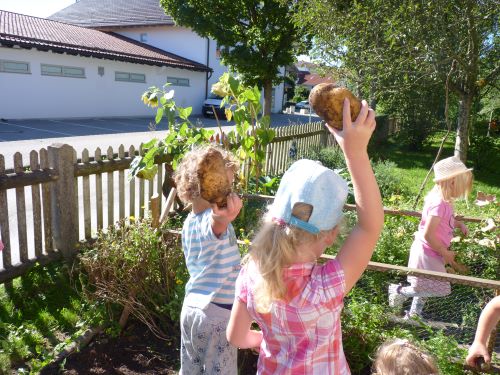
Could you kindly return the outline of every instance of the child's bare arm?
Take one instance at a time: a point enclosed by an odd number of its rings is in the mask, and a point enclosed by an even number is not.
[[[367,148],[368,142],[375,128],[375,113],[363,100],[361,110],[355,122],[351,123],[349,100],[345,100],[343,110],[343,130],[339,131],[335,129],[329,128],[334,135],[344,153],[348,169],[351,175],[356,203],[358,219],[358,223],[349,235],[341,248],[337,257],[344,270],[346,286],[346,293],[353,287],[365,269],[371,257],[382,228],[384,219],[383,208],[379,189],[368,157]]]
[[[479,320],[474,341],[470,348],[466,359],[466,363],[471,366],[475,366],[475,360],[479,357],[483,357],[486,363],[490,362],[491,360],[487,347],[487,340],[494,327],[498,324],[500,317],[500,296],[497,296],[488,303],[481,313]]]
[[[455,256],[455,252],[448,250],[438,238],[436,234],[439,224],[442,218],[438,216],[428,216],[424,229],[424,237],[427,242],[431,247],[431,248],[443,257],[446,263],[451,264],[453,263]]]
[[[230,318],[226,332],[227,340],[233,345],[239,348],[245,349],[246,348],[255,348],[260,347],[263,337],[261,331],[251,330],[252,319],[248,312],[246,305],[236,299],[231,312]]]
[[[236,218],[240,211],[242,207],[242,202],[236,193],[231,193],[227,198],[227,207],[223,208],[218,208],[216,204],[212,205],[212,230],[215,235],[219,238],[225,232],[229,224]]]
[[[462,221],[456,218],[455,219],[454,224],[454,228],[459,228],[465,236],[467,236],[469,232],[469,231],[465,223]]]

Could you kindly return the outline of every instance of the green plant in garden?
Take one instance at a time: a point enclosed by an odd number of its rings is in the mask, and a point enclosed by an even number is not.
[[[192,111],[192,107],[185,108],[176,105],[173,99],[174,95],[174,90],[167,91],[169,83],[160,88],[153,86],[143,93],[141,98],[146,105],[156,108],[155,122],[158,124],[165,118],[168,125],[168,135],[163,139],[158,139],[154,138],[141,146],[147,153],[135,157],[130,166],[130,178],[136,176],[141,178],[152,179],[157,172],[157,166],[155,163],[155,157],[159,155],[168,154],[172,159],[171,163],[174,171],[178,162],[193,145],[207,143],[214,133],[214,131],[195,126],[188,119]]]
[[[9,374],[13,368],[19,373],[25,373],[38,374],[41,368],[52,362],[60,351],[91,326],[102,326],[106,318],[106,312],[102,305],[85,301],[79,293],[81,287],[68,268],[60,263],[56,262],[44,267],[38,264],[24,275],[13,280],[11,286],[4,284],[0,286],[0,373]]]
[[[147,326],[158,337],[169,338],[171,332],[179,329],[178,324],[181,306],[184,296],[184,289],[188,276],[180,243],[179,238],[159,229],[152,228],[150,219],[121,220],[117,225],[108,228],[106,232],[100,231],[96,241],[85,249],[80,256],[81,265],[87,276],[89,286],[86,290],[91,299],[103,302],[111,306],[130,307],[130,313]]]
[[[229,144],[237,145],[236,153],[241,162],[249,161],[250,166],[249,175],[255,177],[255,185],[256,191],[259,191],[259,185],[264,163],[266,159],[266,148],[272,141],[275,136],[275,132],[270,126],[270,117],[267,115],[262,115],[261,94],[257,86],[251,87],[244,85],[242,81],[226,72],[222,75],[217,83],[212,86],[212,92],[224,98],[220,106],[230,105],[225,108],[227,121],[234,119],[235,123],[235,130],[230,131],[227,135]],[[245,178],[245,190],[248,191],[248,178]]]

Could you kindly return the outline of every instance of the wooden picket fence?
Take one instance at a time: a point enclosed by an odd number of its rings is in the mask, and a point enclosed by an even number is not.
[[[77,250],[80,240],[90,240],[101,229],[113,224],[118,220],[132,216],[140,218],[148,212],[150,199],[155,195],[162,196],[162,185],[165,165],[169,160],[168,154],[156,159],[158,174],[153,180],[127,179],[126,172],[134,157],[142,152],[141,148],[119,146],[117,151],[110,147],[104,151],[98,148],[92,152],[85,148],[79,156],[70,145],[54,144],[45,149],[29,152],[29,164],[20,152],[14,154],[13,169],[6,169],[4,157],[0,154],[0,234],[4,247],[0,261],[0,284],[24,273],[36,263],[45,264],[62,257],[71,259]],[[277,127],[275,140],[267,147],[266,174],[283,173],[291,160],[289,150],[292,145],[301,153],[308,149],[323,147],[334,142],[333,137],[325,131],[323,125],[319,122],[307,124]]]

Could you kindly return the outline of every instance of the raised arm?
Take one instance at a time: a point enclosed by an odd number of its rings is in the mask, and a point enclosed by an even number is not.
[[[218,237],[225,233],[228,226],[238,215],[242,207],[242,202],[236,193],[231,193],[227,198],[227,207],[223,208],[218,208],[216,204],[212,205],[212,220],[211,224],[213,233]]]
[[[337,257],[344,270],[346,286],[346,293],[353,287],[364,271],[371,257],[383,226],[384,218],[383,208],[380,193],[369,159],[367,150],[368,142],[375,128],[375,112],[367,106],[367,102],[363,100],[361,110],[355,122],[351,122],[349,101],[345,99],[343,109],[343,130],[341,131],[329,127],[345,155],[346,163],[350,173],[353,185],[358,219],[357,223],[342,246]]]

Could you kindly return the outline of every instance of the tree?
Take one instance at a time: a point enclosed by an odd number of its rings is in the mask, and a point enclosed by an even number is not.
[[[483,89],[497,81],[499,70],[498,58],[500,54],[498,42],[498,13],[496,0],[440,0],[425,2],[418,0],[372,0],[362,1],[303,0],[294,20],[314,34],[322,56],[341,64],[347,77],[356,85],[361,93],[372,96],[376,101],[395,102],[402,97],[411,100],[416,98],[421,102],[425,93],[435,93],[437,87],[442,93],[449,71],[453,65],[449,87],[458,105],[455,152],[464,162],[467,158],[468,142],[472,105]],[[413,92],[420,93],[413,97],[406,95]]]
[[[221,47],[221,57],[224,64],[230,66],[240,74],[246,84],[252,86],[256,84],[264,89],[264,114],[268,116],[271,112],[272,89],[273,85],[278,83],[283,79],[279,75],[279,67],[285,66],[292,63],[294,58],[294,52],[301,53],[305,50],[306,41],[301,27],[293,24],[291,16],[295,9],[293,5],[271,0],[260,1],[256,0],[242,0],[238,1],[218,0],[161,0],[161,4],[167,13],[172,16],[179,25],[190,27],[201,36],[214,38]]]

